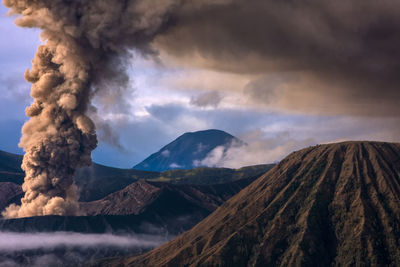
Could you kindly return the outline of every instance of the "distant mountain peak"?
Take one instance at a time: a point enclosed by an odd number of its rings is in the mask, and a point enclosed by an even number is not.
[[[140,163],[134,166],[133,169],[152,171],[163,171],[173,169],[190,169],[203,166],[198,164],[215,148],[221,146],[228,148],[232,143],[243,144],[242,141],[232,135],[221,130],[213,129],[199,131],[184,133],[172,142],[162,148],[157,152],[153,154]]]
[[[212,133],[212,134],[216,133],[226,135],[233,137],[234,137],[234,136],[222,130],[214,129],[206,129],[208,130],[203,130],[191,132],[187,132],[182,135],[181,136],[181,137],[187,135],[193,135],[204,134],[208,134]]]

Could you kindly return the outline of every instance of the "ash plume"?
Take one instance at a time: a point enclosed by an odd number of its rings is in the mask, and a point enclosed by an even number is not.
[[[79,215],[78,195],[73,176],[77,168],[91,164],[91,152],[97,145],[95,126],[87,114],[92,96],[98,91],[124,87],[129,79],[123,69],[129,59],[129,48],[133,48],[144,53],[153,54],[148,44],[159,30],[166,20],[176,1],[156,0],[152,1],[72,0],[4,0],[3,4],[10,9],[10,14],[20,15],[15,22],[20,27],[36,27],[42,30],[41,37],[44,44],[38,47],[31,70],[26,71],[25,79],[32,84],[31,95],[35,101],[25,110],[30,119],[23,127],[20,145],[25,151],[22,167],[26,174],[23,190],[25,193],[20,206],[12,205],[1,214],[8,218],[49,215]]]
[[[400,67],[400,34],[400,2],[391,0],[376,1],[372,0],[328,1],[312,0],[282,1],[268,0],[213,0],[214,4],[204,5],[206,1],[199,0],[190,2],[198,7],[188,8],[174,16],[174,27],[170,27],[156,38],[155,45],[168,60],[187,66],[210,69],[219,72],[236,74],[249,79],[254,87],[251,105],[263,103],[267,106],[294,112],[317,114],[395,117],[399,117],[400,81],[398,71]],[[278,73],[283,78],[281,86],[277,88],[270,88],[276,83],[270,73]],[[271,102],[270,89],[277,89]],[[293,75],[296,77],[296,81],[285,79]],[[226,83],[231,82],[228,76]]]

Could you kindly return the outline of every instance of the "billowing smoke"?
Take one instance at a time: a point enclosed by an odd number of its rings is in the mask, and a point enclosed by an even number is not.
[[[31,95],[35,101],[25,110],[30,119],[23,127],[20,145],[25,151],[22,167],[26,174],[23,189],[25,193],[20,206],[14,205],[7,208],[2,214],[9,218],[48,215],[79,215],[78,196],[73,176],[77,168],[91,164],[91,151],[97,146],[97,141],[94,124],[87,114],[92,96],[99,90],[118,90],[126,85],[129,80],[123,69],[129,59],[129,47],[149,55],[153,54],[148,44],[164,23],[173,7],[173,2],[166,0],[140,1],[84,0],[4,0],[3,4],[10,9],[10,14],[21,14],[16,20],[17,25],[23,27],[39,27],[42,31],[41,37],[44,43],[38,49],[33,61],[32,70],[26,71],[25,79],[32,84]]]

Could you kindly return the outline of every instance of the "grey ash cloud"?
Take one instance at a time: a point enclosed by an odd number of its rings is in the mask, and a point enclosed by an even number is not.
[[[223,98],[223,97],[220,92],[214,91],[209,91],[211,92],[206,92],[198,95],[191,98],[190,103],[191,104],[195,106],[202,107],[214,107],[214,108],[218,107],[218,106]]]
[[[397,103],[400,98],[400,79],[398,73],[400,66],[400,53],[398,49],[400,42],[400,2],[390,0],[378,1],[367,0],[335,1],[302,0],[295,1],[250,0],[233,0],[229,1],[207,1],[212,4],[188,4],[174,15],[174,23],[157,40],[157,46],[189,64],[198,64],[202,67],[223,71],[252,75],[263,75],[270,72],[297,72],[301,79],[293,92],[289,92],[283,104],[286,109],[308,110],[307,104],[320,112],[338,113],[356,115],[399,115],[400,111]],[[196,57],[200,56],[202,60],[196,62]],[[325,104],[329,106],[325,109],[320,107]],[[320,102],[315,106],[313,101]]]

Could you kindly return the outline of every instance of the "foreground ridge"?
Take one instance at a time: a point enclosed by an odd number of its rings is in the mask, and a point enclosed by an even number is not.
[[[320,145],[292,153],[266,174],[262,176],[189,231],[160,247],[144,255],[105,262],[102,265],[162,266],[354,266],[400,266],[400,260],[400,178],[400,144],[376,142],[345,142],[336,144]]]

